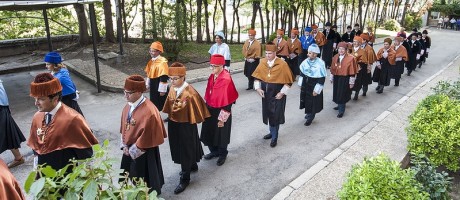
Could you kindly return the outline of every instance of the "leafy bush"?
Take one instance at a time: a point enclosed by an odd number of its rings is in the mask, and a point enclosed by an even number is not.
[[[177,40],[160,40],[163,46],[164,52],[162,55],[164,57],[169,61],[173,61],[171,62],[177,61],[179,54],[181,50],[181,43]]]
[[[25,183],[25,191],[35,199],[58,199],[63,198],[67,200],[82,199],[126,199],[131,200],[144,199],[158,199],[155,191],[148,193],[149,189],[143,181],[137,180],[134,185],[128,181],[127,175],[123,176],[118,175],[123,171],[121,169],[113,172],[112,167],[116,160],[106,157],[108,142],[106,139],[103,149],[99,144],[93,146],[94,156],[85,160],[79,161],[72,161],[72,163],[57,171],[48,166],[47,167],[39,166],[37,170],[30,173]],[[123,177],[125,181],[120,183],[115,183],[114,180],[118,180]],[[65,172],[70,168],[74,168],[69,172]],[[38,174],[40,178],[35,180]]]
[[[266,43],[271,42],[276,38],[277,34],[275,31],[274,33],[272,33],[269,37],[267,41],[268,42]],[[285,35],[283,35],[283,38],[286,40],[290,38],[286,35],[287,33],[287,32],[286,30]]]
[[[384,28],[385,30],[394,31],[399,31],[401,26],[400,26],[399,22],[398,22],[394,19],[390,19],[392,20],[388,20],[384,22]]]
[[[416,28],[418,29],[422,27],[422,21],[421,17],[419,17],[418,18],[417,13],[409,13],[409,14],[405,16],[405,21],[404,23],[406,30],[413,30],[411,29]]]
[[[436,170],[436,166],[431,163],[431,162],[425,155],[421,154],[422,155],[411,155],[411,163],[414,165],[410,168],[415,172],[415,179],[423,185],[423,190],[430,194],[430,199],[435,200],[446,200],[450,199],[449,193],[451,190],[451,182],[452,178],[448,176],[448,173],[444,172],[438,173]]]
[[[447,95],[431,95],[421,101],[414,112],[409,117],[409,126],[406,130],[408,137],[408,150],[414,154],[426,154],[435,165],[444,165],[450,170],[455,171],[459,169],[460,149],[460,136],[459,132],[460,128],[460,118],[458,117],[460,112],[460,105],[458,101],[452,100]]]
[[[338,194],[339,198],[343,200],[350,199],[362,199],[366,200],[371,199],[392,199],[407,200],[411,199],[418,200],[429,199],[429,194],[422,190],[422,185],[413,179],[414,173],[411,169],[401,169],[399,162],[393,161],[384,154],[381,154],[375,157],[367,158],[366,157],[363,163],[353,166],[351,172],[348,174],[347,179],[342,188]]]
[[[445,81],[441,81],[433,88],[432,89],[435,93],[436,94],[443,94],[449,96],[451,99],[460,100],[460,81],[457,81],[452,83]]]

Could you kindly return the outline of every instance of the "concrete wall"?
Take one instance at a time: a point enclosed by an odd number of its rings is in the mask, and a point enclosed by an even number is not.
[[[28,53],[39,50],[42,51],[48,51],[48,42],[46,37],[39,38],[25,38],[21,39],[3,40],[0,41],[0,57],[4,57],[21,54]],[[59,49],[65,47],[78,43],[78,35],[63,35],[61,36],[55,36],[51,37],[52,44],[53,50]]]

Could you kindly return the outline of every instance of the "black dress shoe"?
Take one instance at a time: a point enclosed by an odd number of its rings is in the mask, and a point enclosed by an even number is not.
[[[271,139],[272,137],[272,135],[270,134],[268,134],[264,136],[263,139]]]
[[[312,121],[308,120],[304,123],[304,126],[310,126],[312,123]]]
[[[189,184],[189,182],[182,182],[184,183],[180,183],[176,188],[175,187],[174,194],[178,194],[184,191]]]
[[[374,89],[377,91],[381,89],[379,88],[382,86],[378,86]]]
[[[169,122],[169,117],[168,117],[164,119],[163,122]]]
[[[221,166],[225,163],[226,159],[226,157],[219,157],[219,158],[216,163],[218,165],[216,166]]]
[[[270,144],[270,148],[271,146],[272,148],[276,146],[277,144],[277,140],[272,140]]]
[[[366,96],[366,92],[363,92],[362,96]]]
[[[198,166],[196,162],[195,164],[193,164],[191,168],[191,172],[197,172],[198,170]]]
[[[336,107],[333,108],[334,110],[338,110],[339,109],[337,105]]]
[[[344,114],[345,113],[339,113],[337,116],[337,118],[342,118]]]
[[[214,159],[212,158],[218,157],[218,155],[213,153],[209,153],[209,154],[204,155],[204,159],[207,160]]]
[[[379,94],[383,93],[383,89],[379,90],[376,92]]]
[[[250,88],[250,87],[245,90],[252,90],[254,88]]]

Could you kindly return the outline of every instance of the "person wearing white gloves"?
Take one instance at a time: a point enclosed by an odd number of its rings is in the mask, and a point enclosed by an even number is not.
[[[331,83],[333,83],[333,100],[338,106],[333,108],[338,111],[337,118],[341,118],[344,116],[346,104],[351,98],[352,89],[355,83],[355,77],[358,71],[358,65],[355,58],[347,53],[348,44],[344,42],[340,42],[338,45],[338,54],[335,55],[332,60],[332,64],[330,70],[331,74],[330,79]]]
[[[378,62],[376,68],[374,69],[373,80],[373,81],[378,83],[377,92],[379,94],[383,93],[384,86],[390,86],[391,76],[390,72],[391,73],[395,67],[396,61],[396,54],[395,50],[391,48],[391,45],[392,41],[390,38],[386,38],[385,40],[384,38],[384,47],[379,50],[377,54],[377,58]]]
[[[300,76],[297,84],[301,87],[300,94],[300,109],[305,109],[305,117],[306,121],[303,125],[307,126],[311,125],[315,117],[316,113],[319,113],[323,108],[323,90],[324,84],[327,74],[325,62],[321,59],[316,56],[321,52],[317,44],[311,44],[308,49],[308,58],[303,61],[300,66]]]
[[[407,71],[407,76],[410,76],[413,70],[414,71],[415,71],[417,64],[418,60],[420,59],[421,47],[422,47],[420,43],[417,39],[417,35],[416,34],[412,34],[410,40],[409,39],[408,44],[409,48],[407,49],[408,51],[409,61],[406,66],[408,73]]]
[[[161,188],[164,183],[164,179],[159,149],[159,145],[164,143],[164,139],[167,136],[165,127],[158,110],[156,106],[143,95],[146,90],[145,82],[143,77],[138,75],[132,75],[125,80],[124,91],[124,97],[128,103],[123,108],[120,127],[121,139],[120,148],[123,152],[121,163],[121,169],[128,174],[129,178],[142,178],[150,189],[149,193],[154,190],[161,195]]]

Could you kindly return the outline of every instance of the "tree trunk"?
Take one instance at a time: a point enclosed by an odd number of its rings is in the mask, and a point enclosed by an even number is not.
[[[209,44],[211,41],[211,39],[209,27],[209,21],[208,4],[208,0],[203,0],[205,12],[205,24],[206,36],[206,40]]]
[[[186,34],[189,35],[190,35],[190,41],[194,42],[193,41],[193,10],[192,1],[189,1],[190,14],[189,25],[189,33]]]
[[[79,25],[79,42],[81,46],[86,45],[90,43],[90,38],[88,32],[88,26],[85,13],[84,6],[83,4],[73,4],[74,8],[76,12]]]
[[[237,42],[240,43],[240,38],[241,28],[239,16],[238,12],[236,12],[236,17],[237,21],[238,31]],[[240,5],[241,0],[238,0],[237,6],[236,9],[237,11]]]
[[[216,0],[215,2],[213,14],[213,32],[212,32],[213,34],[211,35],[215,36],[216,32],[215,31],[216,23],[216,19],[217,5],[219,0]]]
[[[302,5],[303,9],[302,21],[302,25],[301,29],[305,28],[307,26],[308,22],[306,18],[307,17],[306,12],[307,14],[307,7],[308,3],[306,2],[305,1]],[[302,33],[304,32],[302,31],[301,31]]]
[[[260,5],[260,4],[259,2],[258,8],[259,14],[261,25],[261,27],[264,27],[264,24],[262,12]],[[264,30],[265,29],[261,28],[262,36],[262,43],[265,43],[265,37]]]
[[[355,6],[355,0],[352,0],[351,11],[351,16],[350,21],[351,19],[351,24],[355,24],[357,22],[353,20],[355,19],[354,18],[355,8],[354,10]],[[353,28],[353,25],[352,26]]]
[[[375,19],[376,24],[380,25],[379,18],[378,18],[380,10],[380,1],[377,1],[377,9]]]
[[[266,20],[267,26],[266,24],[267,35],[270,35],[270,15],[269,17],[270,13],[269,8],[268,9],[269,0],[265,0],[265,6]],[[260,28],[263,29],[263,27]]]
[[[155,7],[154,0],[150,0],[151,5],[152,23],[152,36],[154,40],[157,40],[158,37],[156,25],[157,22],[155,16],[156,16],[155,11]]]
[[[278,0],[274,0],[275,2],[275,8],[274,6],[275,12],[275,24],[276,24],[274,28],[274,32],[275,31],[279,28],[279,5]]]
[[[253,28],[254,30],[255,26],[255,22],[257,14],[258,7],[260,3],[260,1],[256,0],[254,0],[252,3],[252,8],[253,12],[252,13],[251,24],[251,28]]]
[[[228,1],[224,0],[221,0],[224,2],[219,1],[221,2],[221,6],[223,15],[223,21],[224,21],[223,25],[224,27],[223,26],[224,35],[227,35],[228,37],[227,28],[228,30],[226,11],[226,2]]]
[[[196,41],[199,43],[201,43],[203,39],[202,40],[203,34],[202,36],[201,21],[202,16],[201,14],[202,10],[202,6],[203,0],[198,0],[196,1],[197,5],[197,16],[196,20],[197,24],[197,36]]]
[[[236,6],[236,1],[233,1],[232,6],[233,10],[232,19],[232,26],[230,34],[230,43],[233,43],[233,39],[234,29],[236,14],[238,10]]]
[[[370,3],[369,0],[366,6],[366,11],[365,11],[363,24],[366,24],[366,20],[369,9],[369,5]],[[363,26],[364,28],[364,25]],[[374,31],[375,33],[375,30]]]
[[[188,31],[187,24],[187,10],[185,2],[185,0],[180,0],[181,4],[180,5],[182,10],[181,15],[182,34],[183,40],[181,40],[186,42],[188,41],[187,34],[187,29]],[[192,12],[191,10],[190,12]]]
[[[405,18],[408,6],[409,6],[410,0],[406,0],[406,2],[405,2],[402,15],[401,21],[400,25],[401,23],[401,26],[404,26],[405,24]]]
[[[141,0],[142,17],[142,43],[145,43],[146,31],[146,19],[145,12],[146,14],[145,7],[145,0]]]
[[[361,26],[362,28],[363,26],[363,31],[365,26],[363,23],[363,15],[362,17],[363,12],[361,11],[363,11],[362,6],[363,8],[363,0],[358,0],[359,4],[358,2],[358,10],[359,22]]]
[[[124,41],[127,42],[129,38],[128,32],[128,28],[126,16],[125,5],[125,0],[122,0],[121,7],[122,5],[122,14],[124,29],[125,33],[124,34],[125,38]]]
[[[164,18],[162,13],[164,6],[165,0],[161,0],[159,12],[161,27],[160,27],[162,38],[164,41],[166,37],[165,34],[165,25]]]
[[[110,0],[103,0],[103,7],[104,13],[105,27],[106,37],[106,41],[113,43],[116,41],[114,33],[112,16],[111,5]]]

